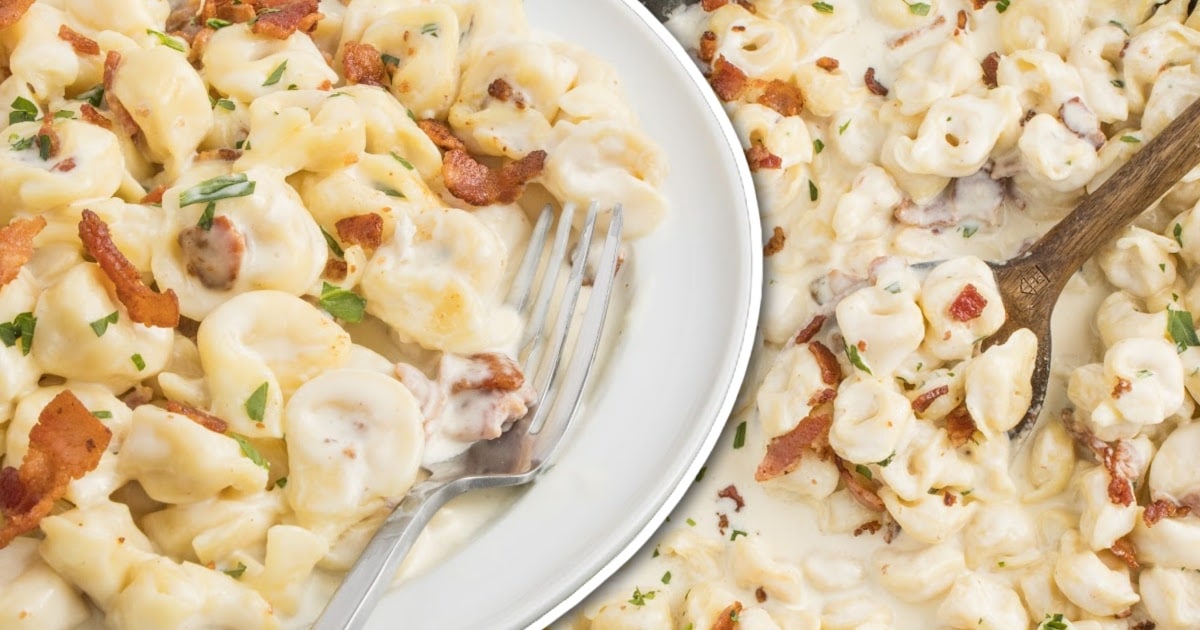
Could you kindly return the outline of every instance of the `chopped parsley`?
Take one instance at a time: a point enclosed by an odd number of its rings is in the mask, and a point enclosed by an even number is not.
[[[214,202],[219,200],[250,195],[254,193],[256,184],[244,173],[219,176],[200,183],[180,193],[180,206],[184,207],[198,203]]]
[[[834,12],[834,8],[831,4],[821,1],[823,2],[817,2],[812,5],[813,9],[819,12],[828,14],[832,14]]]
[[[739,449],[745,445],[747,422],[742,420],[737,426],[733,442],[733,449]]]
[[[269,469],[269,463],[249,440],[248,437],[235,433],[228,434],[237,442],[242,452],[251,462],[260,467],[265,469]]]
[[[1115,87],[1118,88],[1124,88],[1125,84],[1123,80],[1117,79],[1115,79],[1109,82]]]
[[[883,460],[875,463],[881,467],[887,467],[894,459],[896,455],[896,451],[892,451],[892,452],[888,457]]]
[[[931,8],[929,4],[923,3],[909,3],[908,6],[910,12],[915,15],[922,16],[927,16],[929,13]]]
[[[435,23],[427,23],[422,26],[420,30],[421,34],[425,35],[429,35],[433,37],[439,37],[439,25]]]
[[[740,530],[734,529],[731,534],[730,541],[734,541],[740,536],[744,537],[748,536],[747,532]]]
[[[390,153],[393,158],[408,170],[414,170],[414,167],[411,162],[406,159],[395,152],[396,151],[391,151]]]
[[[39,158],[45,161],[50,159],[53,146],[53,142],[50,136],[45,134],[38,134],[36,137],[36,145],[37,143]]]
[[[320,228],[329,249],[337,258],[344,258],[344,250],[332,235],[323,228]]]
[[[841,135],[848,129],[853,119],[847,119],[843,124],[838,127],[838,134]]]
[[[287,65],[287,60],[285,60],[275,67],[262,84],[265,87],[277,84],[281,79]]]
[[[386,66],[400,66],[400,59],[393,55],[385,53],[380,54],[382,62]]]
[[[250,396],[245,402],[244,407],[248,417],[255,422],[261,422],[265,416],[265,411],[269,386],[268,382],[263,382]]]
[[[670,571],[666,571],[661,578],[661,582],[665,585],[670,584],[672,576]]]
[[[1066,630],[1070,627],[1064,619],[1064,615],[1060,613],[1058,613],[1051,615],[1048,613],[1040,625],[1041,630]]]
[[[1188,310],[1167,309],[1167,332],[1175,343],[1179,352],[1183,352],[1189,347],[1200,346],[1200,339],[1197,335],[1192,315]]]
[[[247,568],[247,567],[243,562],[238,562],[237,566],[233,568],[223,570],[223,574],[224,573],[235,579],[239,578],[243,575]]]
[[[685,519],[687,524],[694,527],[696,525],[696,521],[691,518]]]
[[[285,476],[278,479],[275,483],[275,487],[281,489],[286,488],[288,482],[288,478],[289,477]]]
[[[119,311],[114,311],[106,316],[90,323],[89,325],[97,337],[103,336],[106,332],[110,324],[116,324],[119,320]]]
[[[154,29],[146,29],[147,33],[155,36],[161,44],[179,52],[187,52],[187,49],[185,45],[177,39]]]
[[[1134,144],[1135,143],[1140,143],[1141,141],[1140,139],[1134,136],[1128,135],[1124,135],[1120,137],[1120,141],[1122,142]]]
[[[12,322],[0,323],[0,341],[7,347],[15,347],[19,342],[22,355],[28,355],[32,346],[37,320],[30,312],[24,312],[16,316]]]
[[[59,110],[54,113],[53,118],[58,119],[71,119],[75,118],[75,112],[68,110]]]
[[[215,101],[214,106],[230,111],[236,110],[236,104],[230,99],[223,98]]]
[[[202,214],[197,223],[198,227],[206,231],[211,229],[215,215],[216,203],[215,201],[210,201],[206,206]]]
[[[399,198],[406,198],[406,196],[401,192],[390,187],[384,186],[380,186],[376,189],[389,196]]]
[[[694,480],[695,483],[702,481],[706,474],[707,466],[702,466],[696,476]]]
[[[997,4],[996,9],[998,13],[1004,13],[1008,9],[1010,4],[1010,0],[999,0]]]
[[[129,358],[138,371],[144,370],[146,366],[144,359],[140,354],[135,353]]]
[[[15,135],[10,136],[10,146],[13,151],[20,151],[30,149],[33,145],[34,137],[32,136],[21,138],[20,138]]]
[[[31,101],[23,97],[17,96],[10,106],[12,110],[9,114],[9,125],[23,122],[31,122],[37,120],[40,113],[39,108]]]
[[[207,26],[216,30],[223,28],[232,24],[230,21],[213,17],[215,18],[209,18],[206,22]]]
[[[809,192],[811,201],[816,202],[819,197],[819,191],[815,183],[810,179],[808,183]]]
[[[852,344],[846,344],[845,348],[847,356],[850,362],[854,367],[867,373],[868,374],[873,374],[860,355],[857,346]]]
[[[869,480],[873,480],[873,475],[871,470],[867,466],[863,464],[855,464],[855,471],[862,476]]]
[[[1182,235],[1183,229],[1181,223],[1175,223],[1172,231],[1174,239],[1182,248],[1183,244],[1182,239]]]
[[[644,606],[647,600],[653,600],[657,591],[652,590],[643,592],[639,588],[635,587],[635,590],[629,602],[630,603],[636,606]]]
[[[825,145],[822,140],[818,138],[813,141],[813,147],[815,155],[819,155],[823,150]]]
[[[884,287],[884,290],[892,294],[897,294],[901,292],[902,288],[899,282],[894,282]]]
[[[103,101],[105,92],[104,91],[103,85],[96,85],[90,89],[76,96],[74,100],[85,101],[93,107],[99,107]]]
[[[324,282],[319,302],[321,307],[336,318],[351,323],[358,323],[362,321],[365,313],[366,300],[355,293],[332,284]]]
[[[962,232],[963,238],[969,238],[976,234],[979,230],[979,226],[975,225],[967,225],[963,227]]]
[[[91,412],[93,416],[98,419],[110,419],[113,417],[111,411],[105,410],[98,410]]]

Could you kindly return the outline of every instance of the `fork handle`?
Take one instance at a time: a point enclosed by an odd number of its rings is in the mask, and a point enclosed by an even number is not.
[[[377,603],[388,588],[403,560],[408,554],[420,533],[435,513],[451,499],[468,489],[460,484],[426,481],[414,488],[406,498],[388,517],[366,546],[362,554],[345,577],[317,621],[312,625],[313,630],[350,630],[363,628]]]

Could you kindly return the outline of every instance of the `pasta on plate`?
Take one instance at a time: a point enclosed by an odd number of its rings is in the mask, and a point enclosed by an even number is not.
[[[173,5],[163,0],[123,0],[117,3],[0,0],[0,414],[0,628],[269,628],[307,624],[388,509],[426,474],[425,468],[499,435],[526,411],[534,393],[513,358],[522,321],[502,297],[530,232],[529,216],[546,204],[624,205],[630,237],[648,234],[665,212],[663,154],[637,124],[611,67],[585,50],[531,30],[517,0],[211,0]]]
[[[1200,95],[1200,20],[1183,1],[935,0],[702,0],[675,11],[667,24],[706,73],[741,138],[761,202],[767,274],[762,348],[723,445],[645,554],[580,610],[572,624],[580,628],[948,628],[1129,629],[1200,628],[1200,560],[1195,553],[1200,523],[1195,455],[1200,343],[1195,327],[1199,190],[1192,172],[1072,278],[1056,311],[1052,383],[1039,427],[1019,453],[1006,436],[1027,410],[1037,339],[1026,329],[983,351],[980,342],[1000,328],[1006,315],[986,261],[1015,257]],[[912,270],[911,263],[939,261],[927,274]]]

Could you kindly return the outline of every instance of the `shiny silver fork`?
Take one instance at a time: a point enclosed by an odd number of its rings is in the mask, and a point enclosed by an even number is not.
[[[589,252],[599,213],[595,202],[589,207],[572,254],[566,257],[576,206],[568,204],[562,211],[548,254],[545,250],[554,214],[549,205],[541,212],[509,294],[508,303],[520,311],[528,323],[520,345],[521,365],[537,393],[528,413],[497,439],[479,442],[462,454],[432,467],[430,477],[416,485],[387,518],[344,579],[313,628],[323,630],[363,627],[420,533],[435,513],[450,499],[469,490],[525,484],[542,472],[565,434],[578,407],[599,343],[616,272],[622,222],[621,206],[613,207],[590,293],[584,298],[582,293]],[[560,288],[559,276],[565,260],[572,264],[564,287]],[[576,323],[575,308],[586,300],[584,315]],[[567,340],[573,328],[577,330],[570,345]]]

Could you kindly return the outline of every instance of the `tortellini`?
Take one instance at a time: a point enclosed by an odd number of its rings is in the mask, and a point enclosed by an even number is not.
[[[207,42],[201,59],[205,70],[205,77],[214,89],[245,104],[274,92],[294,89],[311,90],[330,85],[339,79],[337,73],[328,66],[320,51],[307,35],[298,32],[283,40],[253,34],[248,25],[237,24],[218,29]]]
[[[82,199],[111,197],[120,188],[125,174],[123,154],[116,136],[103,128],[73,120],[59,120],[52,126],[60,142],[57,154],[43,159],[38,139],[40,124],[35,122],[19,122],[0,131],[0,138],[7,139],[9,147],[0,149],[0,168],[5,175],[0,182],[0,221],[7,223],[16,211],[41,212]],[[72,167],[67,169],[68,159]]]

